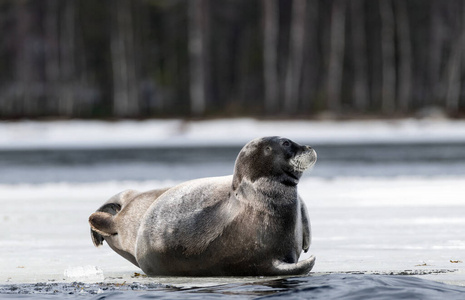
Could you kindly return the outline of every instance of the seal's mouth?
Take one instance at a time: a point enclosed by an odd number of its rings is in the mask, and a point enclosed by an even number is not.
[[[315,150],[310,147],[306,147],[308,148],[303,152],[296,155],[292,158],[291,158],[289,162],[295,172],[303,172],[314,165],[317,159],[317,154]]]

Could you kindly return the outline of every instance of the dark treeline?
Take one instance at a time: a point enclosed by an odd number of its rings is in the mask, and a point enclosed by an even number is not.
[[[310,116],[327,111],[339,114],[359,114],[406,115],[425,108],[436,107],[456,115],[465,110],[465,11],[465,1],[457,0],[160,0],[111,0],[104,1],[82,0],[2,0],[0,4],[0,117],[5,119],[22,117],[137,118],[168,116],[186,117],[244,115],[269,116]]]

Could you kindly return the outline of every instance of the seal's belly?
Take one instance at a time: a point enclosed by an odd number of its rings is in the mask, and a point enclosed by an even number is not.
[[[238,219],[225,228],[224,232],[210,243],[203,252],[196,254],[190,254],[187,250],[188,245],[181,245],[156,251],[152,251],[145,256],[137,259],[144,262],[140,265],[148,275],[187,276],[216,276],[233,275],[237,276],[246,275],[270,275],[274,274],[272,267],[273,260],[280,260],[291,263],[297,262],[302,248],[295,239],[292,227],[287,231],[275,226],[270,227],[260,223],[254,223],[249,220]],[[279,222],[273,221],[275,225]]]

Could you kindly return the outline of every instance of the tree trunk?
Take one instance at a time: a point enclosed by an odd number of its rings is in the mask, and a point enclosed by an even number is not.
[[[15,1],[16,40],[16,44],[14,64],[15,90],[14,92],[16,100],[11,106],[14,115],[18,115],[29,116],[36,113],[37,109],[32,91],[35,84],[34,79],[37,79],[37,70],[35,70],[34,59],[34,55],[32,51],[33,38],[31,35],[30,30],[32,19],[31,12],[28,7],[28,1],[23,0]]]
[[[77,76],[75,66],[75,38],[76,40],[75,29],[76,18],[75,11],[75,1],[64,1],[63,3],[64,7],[63,16],[61,20],[60,52],[61,54],[60,58],[61,72],[61,89],[58,106],[59,115],[70,117],[74,114],[74,98],[76,87]]]
[[[207,0],[189,0],[188,5],[189,29],[188,27],[189,39],[188,44],[189,52],[189,64],[190,80],[189,84],[190,88],[190,103],[191,113],[198,116],[203,115],[206,109],[205,77],[204,34],[204,24],[205,16],[204,11],[207,4]]]
[[[279,109],[278,104],[278,99],[279,93],[278,88],[279,84],[278,77],[278,61],[277,57],[278,45],[279,16],[278,13],[278,0],[262,0],[264,25],[263,36],[263,59],[264,85],[265,89],[264,98],[266,112],[272,114],[276,113]]]
[[[336,112],[340,110],[341,106],[341,92],[342,86],[343,64],[344,58],[345,36],[345,7],[346,3],[345,0],[335,0],[332,5],[330,32],[330,47],[329,62],[327,84],[327,108],[331,111]]]
[[[45,2],[46,6],[46,11],[44,23],[45,33],[45,47],[44,51],[45,71],[44,85],[45,89],[45,97],[47,102],[52,103],[49,107],[53,107],[53,111],[52,114],[57,114],[59,113],[57,109],[59,100],[58,99],[60,95],[58,91],[60,83],[59,40],[58,26],[59,6],[59,2],[56,0],[48,0]]]
[[[316,96],[319,91],[319,81],[322,76],[319,72],[320,66],[319,62],[320,58],[319,49],[319,34],[320,30],[319,19],[319,7],[320,5],[319,0],[308,0],[307,7],[307,15],[305,27],[307,28],[304,46],[304,58],[302,70],[301,98],[300,110],[306,113],[312,113],[315,108],[315,100]]]
[[[456,40],[454,38],[453,46],[449,60],[447,69],[448,71],[448,81],[446,99],[446,107],[448,111],[454,112],[458,110],[460,102],[461,80],[461,73],[463,60],[462,56],[465,49],[465,5],[462,5],[459,24],[457,32],[458,32]]]
[[[302,76],[304,43],[305,33],[306,0],[293,0],[292,5],[292,12],[290,32],[290,43],[286,74],[285,83],[285,109],[287,113],[293,114],[298,111],[300,85]]]
[[[75,100],[73,106],[73,117],[92,116],[94,107],[101,99],[97,98],[98,90],[105,87],[98,86],[95,76],[95,71],[91,67],[87,65],[87,61],[89,54],[89,49],[86,45],[84,37],[83,18],[84,9],[80,3],[73,1],[69,2],[73,2],[73,6],[75,22],[74,35],[74,68],[75,72],[74,76],[75,84],[74,82],[75,90],[74,94]]]
[[[430,26],[430,38],[428,46],[429,50],[427,69],[428,73],[428,83],[429,85],[431,98],[430,103],[436,105],[443,101],[444,94],[444,80],[441,75],[443,72],[442,67],[442,57],[444,38],[445,32],[443,23],[441,17],[442,12],[441,7],[443,4],[439,1],[432,1],[430,8],[431,21]]]
[[[397,33],[399,44],[400,59],[399,78],[399,85],[398,102],[399,110],[403,112],[407,112],[410,106],[412,83],[412,55],[410,31],[409,18],[405,0],[396,0],[397,12]]]
[[[369,94],[369,90],[367,60],[368,55],[367,51],[366,40],[365,17],[364,0],[351,0],[351,15],[352,35],[353,57],[352,55],[354,69],[353,86],[353,98],[354,107],[359,111],[363,112],[368,108]]]
[[[111,42],[111,48],[113,72],[113,112],[116,117],[134,117],[138,115],[139,106],[138,103],[138,94],[135,61],[132,14],[131,7],[131,1],[127,0],[115,0],[110,4],[113,8],[113,18],[114,22],[112,27]]]
[[[382,55],[382,84],[381,93],[382,91],[381,100],[381,108],[383,113],[393,113],[395,108],[395,94],[396,78],[394,37],[394,21],[392,0],[379,0],[379,6],[381,18],[381,33]]]

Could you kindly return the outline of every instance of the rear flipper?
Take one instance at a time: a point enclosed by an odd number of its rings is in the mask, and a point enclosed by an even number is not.
[[[91,237],[94,244],[97,247],[102,246],[105,236],[110,236],[116,234],[116,229],[115,225],[113,221],[113,216],[117,214],[121,209],[121,205],[114,203],[108,203],[99,208],[98,210],[89,217],[89,221],[91,228]]]
[[[273,272],[277,275],[305,275],[309,273],[312,269],[315,263],[316,258],[312,254],[312,256],[305,260],[299,261],[296,263],[288,263],[281,261],[277,260],[273,261]]]

